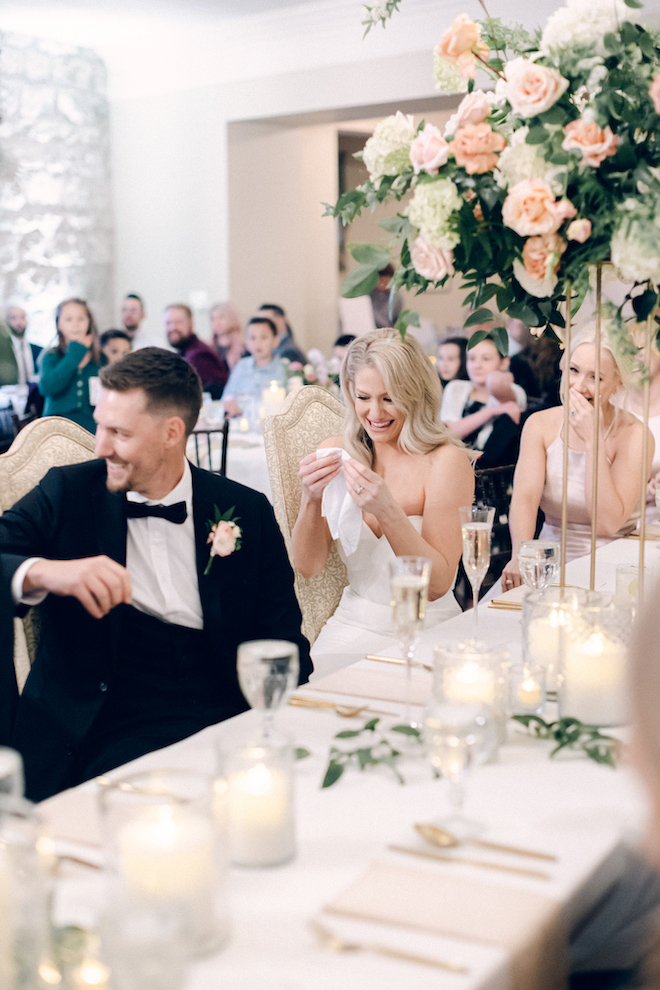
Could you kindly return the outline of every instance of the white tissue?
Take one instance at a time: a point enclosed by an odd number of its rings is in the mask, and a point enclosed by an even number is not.
[[[339,540],[344,551],[347,556],[353,554],[357,549],[360,537],[362,524],[362,512],[348,493],[343,470],[324,489],[322,499],[322,514],[327,520],[331,535],[334,540]],[[342,463],[351,458],[343,448],[333,447],[316,449],[317,460],[332,453],[337,452],[341,454]]]

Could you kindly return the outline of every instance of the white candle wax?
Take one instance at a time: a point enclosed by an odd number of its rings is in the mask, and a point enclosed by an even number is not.
[[[569,644],[566,651],[564,684],[562,689],[561,708],[562,716],[573,717],[587,724],[607,726],[620,725],[627,722],[626,651],[624,644],[608,636],[596,627],[591,635],[583,642]]]
[[[263,390],[262,395],[262,415],[271,415],[279,411],[286,396],[286,391],[284,387],[281,387],[277,381],[271,381],[269,388]]]
[[[539,684],[531,674],[528,674],[518,687],[517,694],[520,704],[526,708],[535,709],[541,704],[541,689]]]
[[[163,806],[145,810],[139,817],[123,826],[118,833],[119,862],[121,875],[128,886],[137,894],[161,899],[192,899],[208,891],[214,877],[213,826],[210,820],[184,809]]]
[[[239,429],[241,432],[245,432],[249,431],[249,421],[246,416],[242,416],[239,421]]]
[[[289,777],[283,769],[268,766],[259,762],[247,769],[229,775],[229,801],[228,814],[230,855],[233,862],[243,865],[254,866],[274,865],[293,857],[295,847],[292,792]]]
[[[565,638],[574,626],[574,617],[562,608],[553,609],[547,617],[539,617],[529,622],[527,637],[528,649],[528,660],[532,663],[544,668],[547,674],[547,690],[557,690]]]
[[[444,677],[444,691],[446,699],[451,702],[462,703],[493,704],[495,693],[495,681],[493,672],[473,661],[468,661],[459,668],[446,671]]]

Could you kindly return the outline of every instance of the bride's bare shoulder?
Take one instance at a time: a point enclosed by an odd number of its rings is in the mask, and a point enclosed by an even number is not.
[[[451,471],[468,472],[472,472],[472,457],[467,448],[458,446],[453,443],[445,443],[433,449],[428,455],[432,460],[433,469],[438,469],[444,472]]]

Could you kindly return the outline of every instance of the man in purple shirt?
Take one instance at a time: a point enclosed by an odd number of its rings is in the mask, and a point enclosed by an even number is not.
[[[213,399],[219,399],[229,376],[229,368],[224,358],[220,358],[210,347],[195,335],[191,308],[184,304],[177,303],[169,306],[164,311],[166,336],[169,342],[198,373],[202,382],[203,390],[209,392]]]

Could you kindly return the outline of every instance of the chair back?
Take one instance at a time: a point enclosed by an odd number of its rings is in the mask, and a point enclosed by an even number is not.
[[[6,452],[0,455],[0,513],[5,511],[37,485],[51,467],[67,465],[93,459],[95,455],[95,438],[79,425],[67,419],[52,416],[35,420],[24,427]],[[18,686],[21,691],[35,657],[40,627],[40,611],[38,606],[31,609],[23,620],[15,619],[15,639],[14,660]]]
[[[324,570],[320,575],[306,580],[295,569],[292,550],[292,531],[298,515],[301,499],[301,486],[299,476],[299,463],[302,458],[316,449],[324,439],[342,434],[343,408],[341,401],[326,389],[308,384],[288,396],[279,412],[264,419],[263,427],[265,447],[275,514],[283,536],[295,574],[295,588],[303,618],[302,628],[305,636],[313,643],[327,619],[334,613],[347,582],[346,569],[333,545]]]

